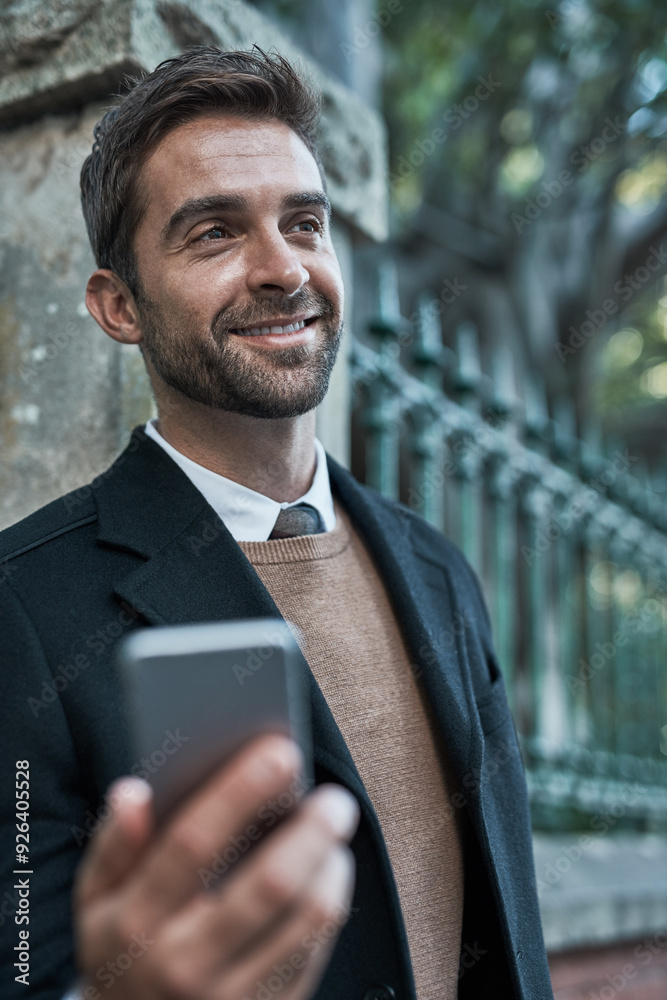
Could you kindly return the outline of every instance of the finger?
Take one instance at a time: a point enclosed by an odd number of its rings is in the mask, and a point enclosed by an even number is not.
[[[152,808],[152,788],[141,778],[124,777],[111,784],[104,799],[111,807],[111,814],[91,840],[78,871],[75,888],[75,899],[79,905],[84,905],[118,885],[132,869],[145,849],[153,827]]]
[[[250,953],[230,970],[221,971],[214,985],[208,992],[215,998],[274,995],[279,989],[284,1000],[311,997],[319,982],[333,951],[340,932],[349,916],[354,885],[355,861],[351,850],[342,844],[333,850],[299,902],[291,917],[283,923],[266,939],[261,948]]]
[[[238,952],[255,948],[259,939],[300,900],[332,852],[341,842],[351,839],[358,824],[359,808],[355,798],[345,789],[334,784],[321,786],[306,799],[296,814],[261,844],[250,858],[215,892],[206,894],[191,902],[185,911],[180,911],[170,927],[165,929],[166,951],[172,956],[182,954],[184,963],[194,962],[204,973],[234,961]]]
[[[132,898],[140,910],[140,919],[149,924],[161,921],[180,908],[192,895],[201,891],[203,886],[201,871],[207,871],[235,836],[257,823],[257,813],[267,801],[285,791],[302,767],[303,758],[296,744],[282,735],[273,734],[259,738],[244,749],[181,808],[161,834],[155,846],[146,857],[146,864],[132,888]]]

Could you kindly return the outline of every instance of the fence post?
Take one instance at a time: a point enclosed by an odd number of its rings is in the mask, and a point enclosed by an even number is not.
[[[405,329],[405,323],[400,312],[396,267],[392,260],[383,260],[378,269],[378,306],[376,315],[369,324],[369,332],[379,340],[378,374],[369,384],[367,390],[369,402],[364,419],[364,424],[368,432],[366,442],[366,472],[368,484],[392,499],[399,499],[399,479],[398,468],[399,450],[398,421],[400,398],[391,380],[392,372],[399,367],[400,346],[399,336]]]
[[[518,574],[518,551],[516,490],[519,472],[513,467],[507,447],[493,451],[488,466],[488,486],[490,511],[489,526],[491,538],[488,544],[488,570],[490,610],[499,660],[505,677],[508,700],[513,711],[517,710],[517,694],[515,687],[518,677],[516,658],[516,602]],[[515,412],[517,402],[514,389],[513,362],[510,350],[501,348],[495,352],[493,360],[493,393],[490,409],[491,424],[498,430],[504,429],[509,436],[508,425]]]
[[[424,401],[414,404],[410,410],[413,431],[409,439],[410,461],[410,475],[409,504],[418,508],[427,521],[442,530],[444,525],[445,472],[443,458],[442,427],[438,414],[432,405]],[[421,382],[430,389],[441,392],[447,353],[443,345],[439,317],[440,313],[438,300],[423,296],[418,301],[412,349],[412,363]]]
[[[464,553],[473,567],[480,574],[482,570],[481,547],[481,467],[483,456],[479,443],[470,431],[458,431],[451,436],[450,447],[456,472],[458,488],[458,502],[457,507],[459,542]],[[478,413],[480,409],[478,392],[481,375],[476,326],[470,322],[464,322],[457,329],[457,366],[455,376],[455,389],[462,406],[474,413]]]

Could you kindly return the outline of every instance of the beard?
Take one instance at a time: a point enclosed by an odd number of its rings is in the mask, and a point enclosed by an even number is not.
[[[168,319],[158,304],[142,295],[137,302],[143,336],[140,348],[160,378],[174,390],[193,401],[209,407],[258,418],[271,419],[291,418],[307,413],[321,403],[326,394],[343,333],[343,325],[331,301],[318,293],[304,290],[287,299],[260,299],[243,308],[221,310],[205,334],[185,320],[180,323]],[[262,325],[269,311],[274,316],[289,318],[305,313],[317,313],[320,336],[317,343],[270,350],[247,350],[242,345],[242,337],[230,331]]]

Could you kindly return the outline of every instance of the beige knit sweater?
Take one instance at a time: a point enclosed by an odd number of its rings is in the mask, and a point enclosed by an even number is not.
[[[407,932],[419,1000],[456,1000],[463,901],[463,867],[459,833],[448,802],[455,791],[446,762],[436,747],[418,685],[409,667],[410,661],[383,584],[365,546],[340,504],[336,504],[337,525],[330,533],[294,538],[239,543],[285,618],[300,627],[302,649],[347,744],[380,821],[395,876]]]

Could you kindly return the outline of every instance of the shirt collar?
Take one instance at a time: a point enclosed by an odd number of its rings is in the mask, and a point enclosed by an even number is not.
[[[268,539],[281,509],[303,502],[309,503],[319,511],[327,532],[334,529],[336,522],[325,451],[320,441],[315,437],[316,467],[311,486],[305,494],[291,503],[284,502],[280,503],[239,483],[222,476],[195,462],[177,450],[164,439],[157,430],[154,417],[145,424],[144,430],[179,466],[219,516],[236,541],[264,541]]]

